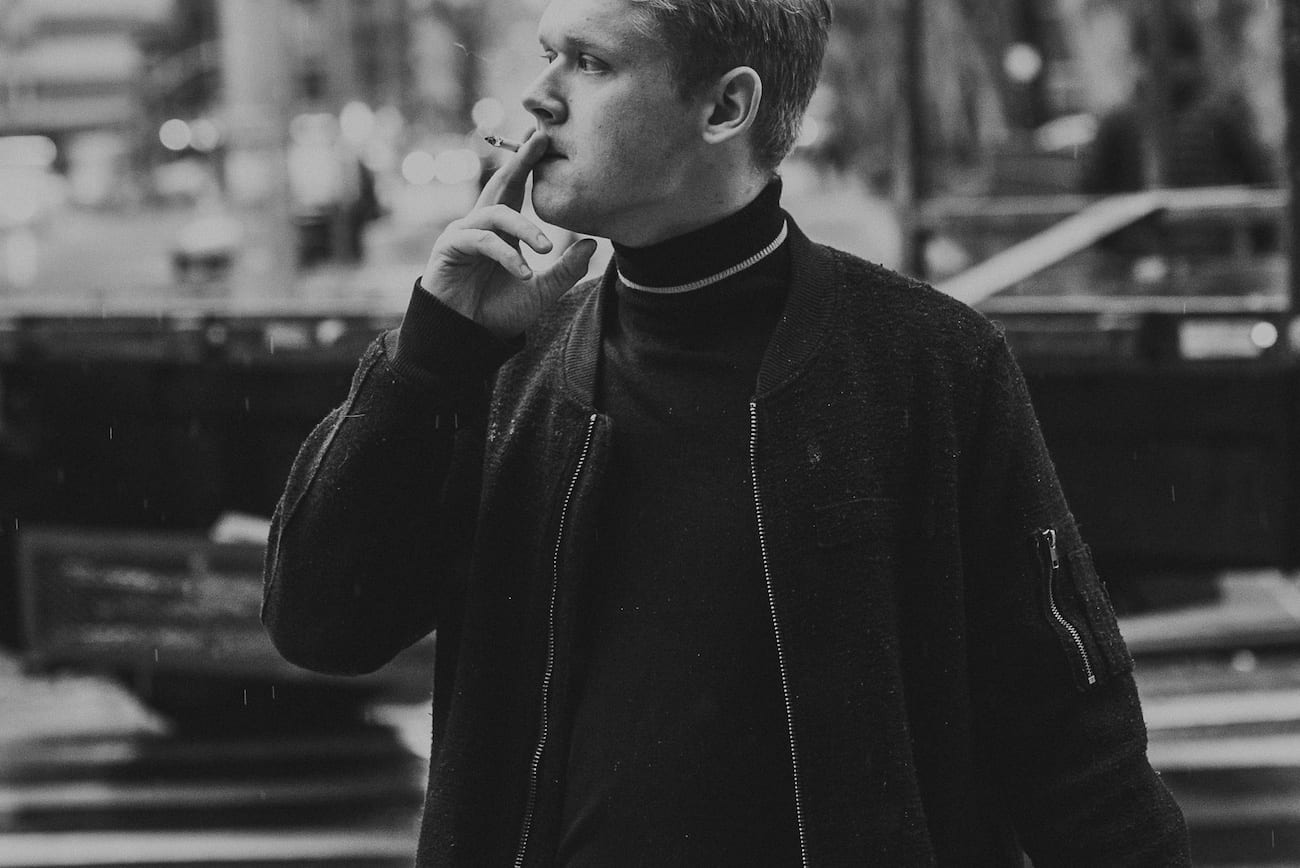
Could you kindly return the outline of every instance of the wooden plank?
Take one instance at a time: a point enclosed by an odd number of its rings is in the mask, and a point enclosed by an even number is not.
[[[324,764],[336,761],[364,759],[373,762],[411,758],[389,730],[376,730],[372,732],[334,735],[294,734],[290,736],[207,739],[116,737],[0,740],[0,780],[12,780],[49,770],[104,771],[142,765],[154,769],[181,766],[225,766],[265,763],[281,767],[293,763],[314,762]]]
[[[1287,302],[1284,296],[1256,294],[1243,296],[1179,296],[1138,295],[1121,297],[1101,295],[1017,296],[995,296],[979,306],[987,316],[1043,314],[1056,315],[1076,313],[1112,317],[1156,314],[1198,316],[1241,316],[1285,313]]]
[[[0,868],[81,868],[139,864],[172,865],[264,863],[335,862],[343,866],[378,860],[412,861],[415,843],[413,831],[355,831],[289,830],[265,832],[122,832],[31,834],[0,834]]]
[[[1290,786],[1283,786],[1277,781],[1269,781],[1267,785],[1251,786],[1248,778],[1240,779],[1240,788],[1234,788],[1219,780],[1211,789],[1191,788],[1184,785],[1170,773],[1163,778],[1176,798],[1193,833],[1232,827],[1256,827],[1274,824],[1296,824],[1300,814],[1300,788],[1297,781],[1290,782]]]
[[[219,543],[192,532],[96,530],[25,526],[19,538],[19,584],[24,605],[24,661],[36,668],[65,663],[149,674],[176,672],[192,675],[200,673],[269,682],[334,684],[343,689],[377,689],[403,696],[426,693],[434,656],[434,638],[419,641],[378,672],[354,678],[326,676],[304,670],[285,661],[274,648],[259,620],[264,545],[244,543]]]
[[[1293,578],[1276,571],[1264,570],[1255,573],[1239,572],[1224,576],[1218,583],[1219,593],[1215,599],[1200,605],[1130,616],[1121,620],[1121,629],[1131,652],[1136,655],[1145,655],[1300,644],[1300,592]]]
[[[1175,739],[1153,739],[1148,748],[1148,757],[1153,767],[1161,772],[1188,771],[1284,769],[1294,770],[1300,775],[1300,733],[1243,736],[1225,736],[1216,734],[1197,738]]]
[[[1207,693],[1194,693],[1180,696],[1144,697],[1142,705],[1146,724],[1153,737],[1160,731],[1265,724],[1300,724],[1300,689],[1281,689],[1269,691],[1226,691]],[[1290,738],[1300,739],[1299,734]]]
[[[255,806],[268,809],[285,806],[319,805],[336,803],[361,804],[369,800],[418,801],[424,783],[415,774],[401,775],[389,769],[375,774],[326,775],[279,780],[266,779],[226,781],[198,780],[181,782],[86,780],[66,782],[0,785],[0,825],[8,818],[30,817],[39,812],[98,811],[117,813],[181,810],[197,808],[217,810]]]

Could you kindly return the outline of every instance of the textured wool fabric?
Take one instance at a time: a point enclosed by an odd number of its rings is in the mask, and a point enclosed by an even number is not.
[[[805,865],[1020,865],[1021,844],[1039,867],[1189,865],[1183,816],[1145,758],[1146,737],[1127,650],[1058,484],[1018,369],[999,332],[984,317],[927,287],[808,240],[792,225],[790,298],[760,368],[752,413],[757,497],[789,693]],[[602,301],[613,285],[611,273],[566,294],[484,386],[510,347],[487,340],[458,361],[426,347],[471,339],[417,297],[401,330],[376,342],[361,361],[350,397],[308,438],[272,523],[262,617],[277,648],[290,660],[328,673],[372,671],[431,628],[438,634],[432,758],[418,864],[442,866],[550,864],[559,812],[537,793],[562,782],[569,733],[559,724],[574,700],[573,652],[605,497],[612,425],[595,407]],[[1056,531],[1060,566],[1044,561],[1038,542],[1047,528]],[[1062,636],[1051,603],[1079,637]]]

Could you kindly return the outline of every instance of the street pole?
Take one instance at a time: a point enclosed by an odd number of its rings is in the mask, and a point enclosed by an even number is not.
[[[1300,215],[1298,211],[1297,194],[1300,189],[1300,0],[1284,0],[1282,15],[1282,70],[1286,109],[1287,182],[1290,194],[1289,215],[1289,292],[1288,315],[1293,316],[1300,312],[1300,268],[1297,268],[1296,257],[1300,250]]]
[[[904,241],[905,270],[912,276],[922,279],[926,276],[925,251],[927,232],[922,222],[921,207],[927,191],[924,118],[925,112],[924,68],[925,36],[923,0],[908,0],[904,12],[904,54],[902,116],[899,127],[900,148],[897,163],[899,175],[896,185],[896,193],[905,230]]]
[[[1158,189],[1169,186],[1168,168],[1174,143],[1172,139],[1173,114],[1170,95],[1171,83],[1170,77],[1171,65],[1170,28],[1173,17],[1171,0],[1158,0],[1150,4],[1147,13],[1147,69],[1146,92],[1148,113],[1145,119],[1149,135],[1143,137],[1146,148],[1144,155],[1145,188]]]
[[[323,5],[321,22],[326,31],[327,55],[325,59],[326,83],[326,108],[337,117],[341,117],[341,111],[346,104],[360,96],[355,55],[354,30],[354,9],[351,3],[336,0]],[[352,262],[356,260],[351,242],[350,215],[359,189],[358,170],[353,161],[357,155],[350,150],[351,146],[341,136],[337,145],[340,177],[340,190],[339,199],[330,218],[330,237],[331,259],[337,262]]]
[[[230,201],[243,226],[243,237],[232,268],[231,295],[236,302],[288,297],[293,291],[297,240],[291,220],[287,154],[291,78],[283,37],[283,0],[222,0],[217,4],[222,54],[222,79],[224,94],[224,118],[227,134],[226,177]]]

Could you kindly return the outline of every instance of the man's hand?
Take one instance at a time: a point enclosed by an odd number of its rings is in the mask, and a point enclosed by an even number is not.
[[[533,272],[520,253],[520,241],[539,253],[551,251],[553,244],[537,226],[520,213],[528,173],[548,147],[548,137],[543,133],[532,134],[489,180],[470,214],[449,224],[434,245],[421,280],[422,287],[452,309],[489,329],[500,337],[513,337],[528,328],[548,306],[579,281],[585,273],[597,244],[585,238],[570,246],[546,272]]]

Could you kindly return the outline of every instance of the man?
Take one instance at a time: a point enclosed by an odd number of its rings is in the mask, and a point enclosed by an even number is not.
[[[381,337],[361,361],[348,399],[313,432],[300,454],[273,522],[263,620],[287,659],[329,673],[369,672],[431,630],[437,630],[432,759],[419,854],[420,865],[1020,865],[1021,844],[1042,865],[1187,865],[1183,819],[1145,759],[1145,729],[1116,622],[1056,483],[1019,374],[998,333],[982,317],[927,288],[807,240],[779,206],[779,164],[815,85],[831,13],[824,0],[553,0],[539,26],[545,67],[524,100],[538,128],[486,187],[476,208],[438,238],[400,329]],[[531,174],[533,205],[545,221],[613,239],[616,257],[603,279],[577,285],[593,249],[589,239],[572,244],[548,273],[532,273],[516,248],[550,249],[544,234],[518,211]]]

